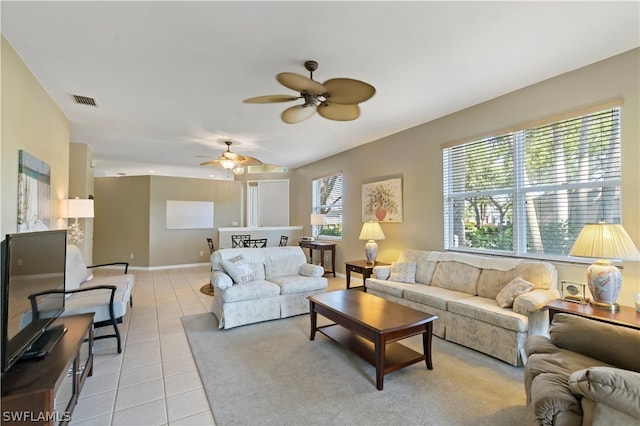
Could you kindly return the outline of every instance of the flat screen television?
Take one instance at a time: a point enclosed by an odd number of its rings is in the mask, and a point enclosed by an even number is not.
[[[43,313],[40,318],[34,319],[31,313],[31,305],[28,295],[44,291],[65,288],[65,275],[67,230],[50,230],[46,231],[8,234],[1,244],[1,295],[0,299],[2,339],[1,358],[2,373],[6,371],[28,351],[32,349],[34,345],[47,331],[58,316],[64,311],[65,303],[64,294],[54,294],[39,298],[38,307]]]

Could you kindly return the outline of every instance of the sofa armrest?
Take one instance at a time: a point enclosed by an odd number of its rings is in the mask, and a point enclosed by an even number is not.
[[[211,284],[215,287],[221,289],[225,289],[230,287],[233,285],[233,281],[229,275],[221,271],[217,271],[213,270],[211,274]]]
[[[611,367],[593,367],[576,371],[569,376],[569,384],[573,393],[589,399],[597,403],[601,403],[640,420],[640,373]]]
[[[544,310],[546,305],[552,301],[558,299],[560,296],[559,292],[555,289],[534,289],[515,298],[513,305],[513,311],[523,315],[529,315],[530,313],[537,312]]]
[[[299,270],[299,275],[301,275],[309,277],[321,277],[325,274],[324,267],[319,265],[309,264],[302,264]]]
[[[390,275],[391,271],[391,266],[387,265],[381,265],[377,266],[374,266],[372,271],[376,278],[382,280],[387,280]]]

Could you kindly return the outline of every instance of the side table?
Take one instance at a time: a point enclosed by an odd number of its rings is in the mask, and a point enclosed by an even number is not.
[[[300,241],[299,243],[300,247],[309,249],[309,254],[311,259],[313,259],[313,250],[320,250],[320,261],[323,268],[325,267],[325,252],[327,250],[331,252],[331,270],[328,270],[325,268],[325,274],[332,273],[334,277],[336,276],[335,267],[335,250],[336,244],[332,243],[313,241]]]
[[[620,306],[620,311],[616,312],[612,312],[605,309],[601,309],[588,304],[582,304],[565,301],[560,298],[548,304],[550,322],[556,313],[564,313],[576,315],[599,321],[640,330],[640,312],[637,312],[634,307]]]
[[[381,266],[390,265],[387,263],[377,261],[373,264],[369,263],[365,260],[357,260],[345,262],[346,274],[346,288],[350,289],[351,272],[362,274],[363,285],[353,288],[358,288],[363,287],[363,291],[367,292],[366,291],[366,279],[370,277],[374,266]]]

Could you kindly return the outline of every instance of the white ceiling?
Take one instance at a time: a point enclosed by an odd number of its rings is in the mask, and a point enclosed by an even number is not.
[[[482,102],[551,77],[640,46],[639,2],[477,2],[263,2],[145,2],[4,2],[0,3],[2,32],[70,121],[71,141],[90,145],[95,155],[95,176],[150,174],[206,178],[227,176],[213,168],[199,166],[201,154],[216,157],[224,150],[223,140],[234,140],[233,151],[292,169]],[[359,79],[376,86],[377,95],[361,105],[361,118],[350,122],[329,121],[317,115],[303,122],[291,125],[280,121],[280,113],[291,104],[244,104],[243,98],[272,94],[296,94],[278,83],[274,75],[287,71],[308,75],[302,63],[310,59],[320,62],[313,78],[321,82],[340,76]],[[98,108],[75,104],[72,94],[95,98]]]

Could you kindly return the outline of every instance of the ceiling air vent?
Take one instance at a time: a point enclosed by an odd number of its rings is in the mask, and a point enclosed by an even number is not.
[[[95,99],[88,97],[83,96],[73,95],[74,100],[79,104],[91,106],[97,106]]]

